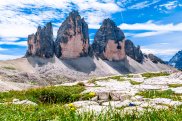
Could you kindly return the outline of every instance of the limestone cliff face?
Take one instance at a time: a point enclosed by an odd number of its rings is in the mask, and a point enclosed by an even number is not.
[[[88,26],[86,22],[85,22],[83,18],[81,18],[81,17],[77,11],[73,11],[73,13],[72,11],[64,22],[63,22],[58,31],[57,36],[55,43],[55,53],[58,58],[68,59],[71,58],[75,58],[83,56],[87,56],[88,55],[89,41]]]
[[[36,33],[28,36],[28,42],[27,40],[28,45],[28,49],[26,55],[27,56],[36,56],[44,58],[52,58],[54,55],[54,48],[53,33],[52,24],[48,22],[46,26],[42,28],[39,26]]]
[[[126,56],[125,51],[125,37],[123,32],[117,27],[113,21],[109,19],[105,19],[103,22],[102,26],[100,28],[97,32],[95,36],[94,41],[92,47],[93,51],[97,57],[98,56],[102,58],[102,59],[106,59],[110,61],[116,61],[123,60],[125,57]]]
[[[140,63],[143,62],[144,56],[141,50],[140,51],[140,46],[135,47],[135,46],[131,40],[126,40],[125,43],[125,49],[126,55],[127,55],[133,59]]]

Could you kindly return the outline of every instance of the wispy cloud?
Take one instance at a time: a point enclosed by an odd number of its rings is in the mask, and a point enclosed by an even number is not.
[[[168,10],[170,10],[176,8],[178,6],[178,2],[174,0],[175,1],[170,1],[164,4],[160,5],[159,6],[159,7],[163,7]]]
[[[12,55],[0,54],[0,60],[7,60],[19,58],[24,56],[21,55]]]
[[[1,48],[0,46],[0,51],[4,51],[9,49]]]
[[[133,37],[143,37],[156,36],[157,35],[169,33],[169,31],[155,31],[151,32],[147,32],[135,34],[133,34]]]
[[[128,9],[139,9],[148,7],[160,1],[161,0],[153,0],[152,2],[148,1],[146,1],[140,2],[128,7]]]
[[[133,34],[134,37],[145,37],[158,35],[167,33],[172,32],[177,32],[175,31],[182,32],[182,23],[176,24],[170,23],[172,24],[156,24],[151,21],[149,21],[145,23],[126,24],[126,23],[121,24],[119,27],[124,30],[133,30],[140,31],[138,30],[150,31],[148,32],[144,32],[136,34]],[[131,33],[130,35],[132,35]]]
[[[149,48],[141,47],[142,52],[146,53],[147,54],[151,54],[160,55],[164,55],[162,56],[169,55],[167,56],[172,55],[173,55],[180,50],[176,49],[162,49],[164,48],[160,49],[153,49]]]
[[[170,23],[172,24],[156,24],[151,21],[147,21],[149,22],[143,23],[127,24],[124,23],[119,26],[121,29],[128,30],[144,30],[159,31],[182,31],[182,23],[176,24]]]
[[[0,41],[0,45],[12,45],[23,46],[27,46],[27,41],[15,42],[4,41]]]

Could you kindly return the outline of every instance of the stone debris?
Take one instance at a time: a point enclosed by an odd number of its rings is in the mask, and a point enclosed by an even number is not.
[[[101,92],[96,92],[96,95],[98,95],[98,99],[101,100],[105,100],[105,101],[109,100],[109,91],[105,91]]]
[[[178,87],[176,88],[172,88],[172,92],[173,91],[177,94],[182,94],[182,87]]]
[[[99,80],[94,82],[94,84],[98,86],[94,87],[93,84],[91,87],[85,80],[84,84],[89,86],[85,86],[86,90],[82,93],[96,92],[96,96],[90,100],[92,101],[90,102],[85,101],[81,102],[79,101],[73,104],[77,107],[82,107],[77,109],[79,110],[77,111],[82,112],[93,111],[97,113],[101,113],[104,110],[105,113],[109,108],[119,111],[123,111],[121,112],[125,114],[130,114],[135,112],[139,113],[144,111],[147,110],[151,111],[154,110],[165,110],[172,106],[172,107],[176,107],[182,105],[182,102],[178,101],[175,101],[171,99],[165,98],[153,98],[155,99],[146,98],[142,97],[144,96],[136,95],[139,91],[152,90],[166,90],[170,89],[167,85],[172,83],[176,84],[181,83],[178,79],[169,80],[169,76],[165,77],[159,77],[148,79],[139,78],[139,76],[136,77],[138,78],[131,78],[138,82],[142,82],[141,84],[137,85],[132,85],[127,79],[127,77],[125,81],[118,81],[114,79],[104,80],[99,81]],[[182,93],[182,87],[177,87],[179,88],[171,88],[175,93],[180,94]]]
[[[33,102],[28,100],[24,100],[20,101],[19,99],[13,99],[12,104],[18,104],[22,105],[23,104],[28,105],[32,105],[36,106],[37,104]]]
[[[99,105],[97,102],[93,101],[77,101],[73,103],[72,103],[75,107],[79,108],[80,107],[84,107],[93,105],[96,106],[94,105]]]
[[[86,106],[78,109],[77,112],[80,113],[90,112],[94,112],[96,114],[101,114],[105,113],[110,109],[106,106],[94,105],[89,105],[91,106]]]
[[[101,104],[104,106],[109,106],[117,108],[125,107],[129,106],[130,102],[130,100],[126,100],[122,102],[120,101],[115,101],[105,102]]]

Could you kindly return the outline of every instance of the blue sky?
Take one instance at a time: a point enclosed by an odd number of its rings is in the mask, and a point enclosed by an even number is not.
[[[165,60],[169,60],[177,51],[182,50],[182,0],[0,0],[0,60],[4,60],[17,58],[22,56],[26,53],[27,45],[26,41],[28,35],[36,32],[37,25],[43,26],[47,22],[51,21],[53,23],[54,35],[56,38],[57,31],[62,22],[63,22],[70,11],[74,10],[78,10],[83,18],[84,17],[89,26],[89,30],[90,40],[92,42],[94,38],[95,33],[100,26],[104,18],[109,18],[113,19],[116,23],[124,32],[127,38],[133,41],[136,45],[140,45],[143,52],[147,53],[151,53],[155,54]]]

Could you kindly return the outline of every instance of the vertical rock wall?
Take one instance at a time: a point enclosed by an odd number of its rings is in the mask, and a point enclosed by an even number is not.
[[[97,32],[95,36],[93,45],[92,46],[94,53],[98,56],[104,59],[106,59],[112,61],[116,61],[123,60],[125,57],[126,56],[125,53],[124,45],[125,45],[124,41],[125,37],[123,32],[117,27],[113,21],[109,19],[105,19],[103,22],[102,26],[100,28]]]
[[[62,24],[59,29],[57,34],[57,38],[55,42],[55,53],[58,58],[65,58],[67,59],[72,58],[76,58],[82,56],[84,56],[88,55],[89,41],[88,25],[87,24],[84,20],[79,14],[77,11],[72,11],[67,18]]]
[[[28,45],[28,49],[26,55],[27,56],[36,56],[44,58],[52,58],[54,55],[54,48],[53,33],[52,24],[48,22],[46,26],[42,28],[39,26],[36,33],[28,36],[28,42],[27,40]]]

